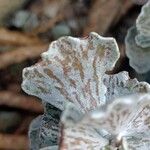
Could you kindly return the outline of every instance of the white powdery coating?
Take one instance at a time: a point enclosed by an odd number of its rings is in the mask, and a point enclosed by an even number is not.
[[[60,145],[59,149],[62,150],[91,150],[101,150],[104,146],[108,145],[109,141],[101,136],[95,129],[90,126],[79,126],[81,125],[73,127],[72,128],[64,129],[63,135],[63,139],[61,144]]]
[[[86,141],[88,141],[87,143],[82,139],[78,140],[79,134],[83,134],[85,135],[87,131],[85,130],[88,130],[94,126],[90,127],[90,125],[86,126],[78,131],[75,126],[81,123],[84,116],[84,113],[80,112],[79,110],[74,104],[70,103],[69,103],[65,109],[61,118],[61,123],[64,125],[65,129],[66,130],[61,133],[61,138],[63,141],[62,145],[59,147],[65,147],[67,142],[68,143],[69,143],[68,149],[71,149],[71,142],[77,142],[77,140],[80,144],[82,143],[85,147],[89,147],[94,140],[96,142],[91,145],[96,147],[94,148],[98,148],[105,145],[103,144],[109,141],[107,141],[108,140],[102,138],[100,135],[98,137],[97,133],[100,132],[100,129],[95,131],[94,130],[92,131],[96,133],[92,133],[93,137],[90,139],[91,134],[88,134]],[[127,72],[124,71],[114,75],[104,75],[103,82],[106,87],[106,93],[105,95],[108,103],[112,101],[114,99],[124,96],[132,94],[141,93],[146,93],[150,92],[150,86],[148,83],[144,82],[139,82],[135,79],[130,79],[130,78]],[[92,117],[96,118],[98,119],[102,114],[102,116],[106,115],[106,113],[102,111],[103,112],[96,113],[92,113]],[[73,134],[78,134],[75,139],[72,138],[74,138]],[[104,132],[102,133],[107,135],[105,136],[109,136]],[[73,147],[73,149],[76,149],[78,147]],[[106,142],[100,143],[103,141],[105,141]],[[79,144],[78,149],[80,146]],[[74,133],[69,133],[72,132]],[[101,141],[101,142],[97,142],[100,141]],[[64,137],[65,135],[65,139]]]
[[[59,148],[61,150],[78,150],[76,149],[82,150],[80,149],[85,150],[91,149],[96,150],[100,149],[106,145],[108,145],[109,141],[108,140],[103,138],[93,127],[88,124],[88,126],[82,124],[80,125],[81,122],[84,116],[84,113],[80,112],[73,103],[69,103],[66,107],[61,119],[61,121],[63,125],[61,129],[61,134]]]
[[[102,104],[105,104],[106,100],[105,94],[106,92],[106,88],[102,82],[105,72],[113,69],[114,66],[119,57],[119,51],[116,42],[113,38],[105,38],[93,32],[86,38],[63,37],[56,41],[52,42],[50,46],[48,51],[42,54],[42,61],[34,66],[27,68],[23,69],[23,80],[22,87],[25,92],[29,94],[34,95],[62,110],[64,109],[65,103],[69,101],[74,103],[80,110],[84,112],[93,109]]]
[[[74,126],[70,126],[65,127],[65,125],[69,120],[68,116],[64,122],[64,128],[62,128],[62,133],[60,148],[62,150],[77,149],[82,149],[82,147],[90,147],[94,148],[94,146],[100,148],[111,147],[114,149],[122,147],[126,148],[126,150],[130,150],[130,146],[131,147],[139,149],[139,146],[145,150],[149,148],[150,142],[150,94],[142,94],[140,95],[128,96],[128,97],[117,99],[110,104],[100,107],[99,109],[84,115],[80,121],[75,123]],[[94,118],[96,113],[98,117]],[[132,142],[131,140],[127,140],[132,137]],[[71,111],[69,115],[72,115]],[[95,138],[95,140],[91,139]],[[99,143],[96,142],[99,141]]]
[[[29,134],[30,142],[30,149],[33,150],[40,150],[38,149],[42,148],[55,145],[58,144],[59,127],[59,123],[60,119],[61,111],[55,107],[47,103],[44,103],[44,109],[45,107],[44,114],[38,117],[32,121],[30,126],[28,136]]]
[[[142,8],[141,12],[139,16],[136,21],[136,27],[133,27],[128,30],[128,33],[125,40],[126,48],[126,53],[130,61],[130,65],[137,71],[135,72],[142,73],[140,74],[148,72],[150,69],[150,32],[150,1],[148,1]]]
[[[41,148],[40,150],[58,150],[58,146],[48,146],[50,147]]]
[[[30,125],[28,134],[29,140],[30,138],[29,145],[31,150],[38,150],[39,148],[40,141],[39,138],[40,129],[40,125],[42,121],[42,117],[43,119],[42,115],[40,116],[39,116],[33,120],[32,121]]]
[[[142,8],[141,12],[136,21],[136,26],[138,33],[135,38],[137,45],[143,48],[150,47],[150,1],[148,1]]]
[[[150,132],[150,95],[148,94],[140,94],[142,95],[129,96],[125,98],[123,98],[117,99],[110,104],[105,107],[107,108],[101,108],[98,110],[91,113],[91,117],[90,114],[85,120],[85,122],[90,122],[88,123],[93,124],[94,127],[98,127],[98,126],[103,129],[104,129],[114,135],[118,135],[121,134],[122,136],[131,135],[135,133]],[[98,113],[102,114],[103,111],[103,115],[100,115],[99,118],[93,118],[93,113]]]
[[[135,27],[133,27],[129,29],[125,40],[126,50],[126,54],[129,59],[131,67],[132,67],[137,71],[135,72],[141,73],[145,73],[149,71],[150,69],[150,47],[144,48],[137,46],[136,42],[135,41],[135,36],[137,35],[137,31]]]
[[[69,104],[67,108],[65,110],[62,116],[61,121],[65,128],[62,133],[61,138],[62,143],[60,147],[65,150],[70,149],[70,148],[74,149],[79,148],[81,143],[86,147],[94,146],[99,148],[107,145],[111,149],[111,145],[106,144],[107,139],[104,140],[101,136],[105,134],[106,137],[109,137],[108,132],[101,131],[102,128],[98,125],[94,124],[95,125],[92,124],[93,120],[90,120],[88,124],[86,126],[84,123],[82,124],[82,120],[84,116],[84,113],[79,112],[79,111],[73,104]],[[112,100],[120,97],[132,94],[141,93],[145,93],[150,92],[150,86],[148,83],[144,82],[139,82],[135,79],[130,79],[128,73],[124,71],[114,75],[106,75],[105,73],[103,80],[104,84],[107,88],[105,96],[108,101],[108,103],[112,102]],[[118,128],[120,127],[117,122],[117,116],[113,116],[116,117],[114,121],[116,124],[116,126],[113,124],[109,122],[111,119],[109,119],[108,123],[103,126],[105,130],[105,128],[110,129],[111,127],[109,126],[113,125],[114,126],[113,130],[108,130],[111,134],[114,133],[114,135],[118,132]],[[102,120],[106,117],[106,112],[104,112],[102,108],[100,111],[95,113],[92,112],[91,116],[95,119]],[[83,141],[82,140],[83,140],[80,135],[80,134],[85,136],[85,140],[87,134],[87,143]],[[77,140],[79,145],[74,147],[72,147],[72,144],[77,142]],[[98,139],[92,140],[92,138],[96,137],[100,139],[98,140],[102,142],[97,143]],[[92,133],[89,133],[89,127],[91,130]],[[94,136],[89,140],[90,135]],[[130,108],[129,106],[128,108],[132,110],[132,104]],[[110,110],[115,110],[114,108],[110,108]],[[125,121],[125,115],[122,120]],[[97,137],[97,133],[102,134],[98,136]],[[104,117],[103,119],[99,119],[100,117]],[[92,128],[96,129],[92,131]],[[92,141],[96,141],[93,144]],[[123,113],[124,109],[121,110]],[[80,127],[80,122],[82,125]],[[105,141],[104,144],[102,141]],[[127,99],[125,102],[127,103]],[[116,110],[117,114],[118,110]],[[121,132],[121,134],[125,133]],[[119,127],[117,127],[118,124]],[[81,139],[82,142],[80,142]]]
[[[123,144],[124,144],[123,146],[125,150],[127,149],[127,150],[129,149],[130,150],[134,149],[139,150],[148,150],[150,147],[150,136],[148,134],[144,133],[140,133],[140,134],[135,135],[137,136],[131,136],[123,138]]]
[[[103,80],[104,84],[106,87],[107,88],[106,93],[105,95],[108,102],[112,101],[112,99],[120,98],[120,97],[129,95],[139,93],[146,93],[150,92],[150,86],[149,84],[145,82],[141,82],[137,81],[136,77],[135,79],[131,79],[129,76],[128,72],[122,71],[124,72],[117,73],[119,74],[109,75],[105,74]]]

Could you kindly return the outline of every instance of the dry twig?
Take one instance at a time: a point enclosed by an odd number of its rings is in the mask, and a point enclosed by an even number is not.
[[[0,57],[1,62],[0,65],[0,69],[8,67],[8,66],[13,64],[16,63],[20,63],[26,60],[27,59],[35,58],[39,56],[41,56],[39,55],[47,49],[48,45],[36,45],[34,46],[28,46],[16,48],[15,50],[9,51],[1,54]]]
[[[18,94],[12,93],[14,92],[5,91],[1,91],[0,94],[0,105],[6,105],[12,107],[18,108],[31,111],[38,113],[39,113],[43,112],[43,108],[41,103],[35,98],[30,97]]]
[[[7,149],[12,150],[27,150],[29,149],[28,144],[29,146],[28,142],[28,138],[26,136],[22,135],[18,135],[4,134],[0,134],[0,149],[6,150],[5,149],[9,150]]]
[[[112,1],[108,0],[96,0],[91,9],[89,15],[89,19],[86,28],[84,30],[84,34],[86,35],[90,32],[92,31],[97,32],[100,34],[104,34],[112,24],[116,23],[121,17],[123,15],[130,9],[133,5],[132,1],[123,0],[125,1],[115,0]]]
[[[0,29],[0,44],[7,45],[23,46],[31,45],[35,44],[39,44],[42,42],[35,36],[27,35],[27,34],[15,31],[11,31],[7,29],[1,28]]]

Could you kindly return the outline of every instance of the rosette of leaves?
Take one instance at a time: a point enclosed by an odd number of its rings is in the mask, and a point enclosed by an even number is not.
[[[44,107],[44,114],[40,116],[39,116],[33,120],[30,126],[29,131],[30,145],[30,149],[33,150],[39,150],[41,148],[46,147],[50,145],[51,145],[51,147],[58,145],[59,128],[59,124],[61,112],[62,111],[48,103],[43,103]]]
[[[78,150],[76,149],[88,150],[92,149],[93,150],[148,150],[150,146],[150,94],[146,94],[130,96],[123,98],[117,99],[106,105],[102,106],[98,109],[87,114],[84,114],[77,109],[75,105],[69,104],[64,112],[62,117],[62,121],[63,125],[61,129],[61,141],[59,147],[60,150]]]
[[[109,104],[112,100],[123,96],[140,93],[146,93],[150,92],[150,85],[145,82],[139,82],[135,79],[130,79],[127,72],[120,72],[120,73],[113,75],[105,75],[104,78],[103,82],[107,89],[105,95],[107,99],[106,105],[107,104]],[[80,121],[80,119],[85,113],[86,112],[81,112],[77,106],[75,104],[74,107],[69,108],[69,112],[68,109],[68,106],[64,113],[66,115],[62,115],[66,117],[68,114],[69,116],[68,118],[71,120],[75,120],[72,122]],[[45,149],[49,150],[53,149],[52,150],[54,149],[52,148],[59,149],[59,144],[57,148],[55,144],[55,148],[54,146],[45,147]],[[60,136],[62,139],[63,134],[64,133],[60,132]],[[57,143],[61,142],[61,139],[57,139]],[[69,105],[69,107],[73,105],[72,103],[71,103],[67,105]],[[77,108],[78,112],[77,114],[77,111],[75,112],[74,109],[76,110]],[[61,121],[64,122],[66,122],[65,121]],[[71,112],[73,113],[69,113]],[[62,119],[63,120],[63,116]],[[44,150],[43,148],[42,150]]]
[[[84,38],[63,37],[51,43],[48,51],[42,54],[42,61],[33,66],[24,69],[23,74],[23,80],[22,87],[24,91],[31,95],[39,97],[43,101],[45,109],[48,104],[50,106],[45,110],[45,114],[34,121],[33,122],[30,127],[29,136],[31,140],[31,146],[34,150],[47,147],[52,148],[56,148],[59,141],[58,137],[59,133],[59,121],[61,112],[65,109],[66,104],[73,103],[80,112],[86,113],[110,102],[115,98],[126,95],[137,93],[145,93],[150,91],[150,85],[144,82],[139,82],[135,79],[130,79],[127,72],[122,72],[118,74],[112,75],[108,75],[104,72],[114,69],[113,68],[119,57],[119,51],[116,42],[113,38],[104,38],[97,34],[92,32],[88,37]],[[54,116],[53,112],[57,112]],[[52,137],[51,133],[55,133]],[[48,119],[45,122],[45,117]],[[57,130],[58,131],[53,127],[56,126]]]
[[[136,21],[136,25],[135,27],[131,27],[128,31],[125,42],[126,46],[126,53],[130,61],[130,65],[139,73],[145,73],[149,71],[150,69],[150,58],[149,60],[150,54],[150,1],[148,1],[142,8],[141,12]]]
[[[52,42],[48,51],[42,54],[42,61],[34,66],[24,69],[23,74],[23,81],[22,88],[29,94],[34,95],[42,99],[43,103],[52,104],[54,107],[49,112],[53,113],[57,108],[59,111],[64,109],[65,103],[72,102],[83,112],[93,109],[100,105],[105,103],[105,92],[106,88],[102,80],[105,71],[111,70],[114,66],[116,62],[119,57],[119,51],[116,43],[113,38],[104,38],[95,33],[91,33],[87,38],[83,38],[63,37],[56,41]],[[51,124],[51,120],[55,120],[55,124],[58,128],[59,122],[59,116],[56,122],[56,116],[47,115],[46,111],[44,115],[34,120],[30,127],[29,135],[30,139],[30,145],[31,149],[38,149],[49,145],[51,146],[56,144],[58,140],[56,137],[54,142],[52,139],[57,136],[52,137],[49,133],[54,131],[52,128],[47,128],[48,124]],[[45,115],[50,122],[45,125]],[[39,137],[45,133],[45,141]],[[59,135],[57,131],[55,135]]]

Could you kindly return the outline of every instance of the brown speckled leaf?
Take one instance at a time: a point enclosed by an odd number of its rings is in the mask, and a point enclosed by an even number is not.
[[[116,42],[113,38],[105,38],[93,32],[88,35],[88,37],[84,38],[63,37],[56,41],[52,42],[50,46],[48,51],[42,54],[42,62],[38,63],[34,66],[24,69],[23,74],[23,82],[22,86],[23,90],[29,94],[34,95],[44,100],[61,109],[64,109],[65,102],[73,102],[80,110],[84,112],[93,109],[102,104],[105,104],[106,99],[105,94],[106,89],[102,81],[103,76],[106,71],[113,69],[116,62],[119,57],[119,51]]]
[[[128,95],[132,94],[141,93],[146,93],[150,92],[150,86],[149,84],[145,82],[141,82],[137,81],[137,79],[136,78],[132,79],[129,76],[128,72],[124,71],[122,72],[121,72],[117,74],[109,75],[105,74],[103,80],[105,87],[106,85],[107,91],[106,89],[106,94],[105,94],[107,102],[109,102],[113,99]]]
[[[137,148],[141,145],[144,145],[144,141],[146,143],[145,148],[149,149],[148,148],[150,141],[145,139],[150,138],[150,94],[143,94],[139,95],[136,95],[118,99],[114,100],[111,104],[109,104],[102,106],[97,110],[96,110],[84,115],[81,120],[70,125],[66,123],[70,121],[69,117],[62,116],[64,125],[62,129],[62,135],[60,147],[61,150],[66,150],[83,149],[91,146],[94,150],[94,146],[100,149],[107,147],[113,148],[114,149],[119,148],[119,150],[123,147],[127,150],[129,150],[127,147],[131,146],[133,142],[138,142],[139,144],[133,143],[133,147]],[[128,142],[128,138],[132,138],[132,141]],[[66,108],[71,110],[69,107],[73,107],[72,105]],[[146,137],[142,137],[145,133]],[[69,115],[72,115],[71,111]],[[88,139],[85,142],[84,139]]]
[[[70,141],[74,143],[79,142],[79,149],[84,145],[87,149],[88,148],[94,147],[99,149],[103,147],[108,145],[108,140],[104,135],[99,127],[88,124],[89,125],[84,124],[82,125],[82,121],[84,114],[100,106],[111,102],[115,98],[122,96],[138,93],[145,93],[150,91],[150,85],[144,82],[139,82],[135,79],[130,79],[127,72],[122,72],[118,74],[114,75],[108,75],[104,72],[113,69],[113,68],[119,56],[119,51],[116,43],[113,38],[106,38],[102,37],[95,33],[90,33],[89,37],[83,38],[63,37],[56,41],[52,42],[50,46],[48,51],[42,54],[42,61],[38,63],[34,66],[24,69],[23,74],[23,81],[22,86],[23,90],[29,94],[34,95],[62,110],[64,110],[66,103],[73,102],[69,105],[74,105],[70,110],[66,109],[62,118],[62,125],[63,123],[61,138],[61,146],[64,150],[67,142],[70,150]],[[42,137],[44,137],[45,141],[42,142],[46,147],[45,142],[49,140],[52,141],[51,137],[51,133],[56,131],[54,127],[55,125],[55,116],[52,116],[49,123],[49,121],[42,120],[41,127],[39,128],[43,129],[41,132]],[[81,142],[77,137],[81,135]],[[79,130],[74,125],[78,124]],[[55,126],[58,127],[58,120]],[[54,145],[58,144],[55,141]],[[115,130],[109,132],[116,132]],[[83,137],[87,139],[85,141]],[[93,123],[96,121],[94,119]],[[120,113],[123,111],[122,109]],[[115,113],[117,114],[117,110]],[[130,113],[130,107],[129,110]]]
[[[40,116],[33,120],[31,124],[29,129],[30,147],[31,150],[39,150],[41,148],[49,146],[53,146],[58,144],[59,126],[60,117],[61,113],[61,111],[53,106],[47,103],[44,103],[45,110],[44,114]]]
[[[135,41],[135,37],[137,34],[137,29],[135,27],[131,27],[128,31],[125,42],[126,46],[126,54],[129,59],[130,65],[139,73],[145,73],[149,71],[150,69],[150,47],[143,48],[137,45]]]
[[[145,133],[141,133],[139,134],[134,135],[136,136],[131,136],[123,138],[123,146],[125,150],[135,150],[133,149],[138,150],[148,150],[150,146],[150,135],[149,135]]]
[[[84,116],[83,113],[78,110],[74,104],[70,103],[71,104],[68,104],[65,110],[61,119],[61,121],[63,124],[61,131],[61,137],[60,144],[59,146],[60,150],[78,150],[76,149],[82,150],[80,149],[85,150],[91,149],[95,150],[100,149],[106,145],[108,145],[109,141],[101,136],[93,126],[89,124],[87,125],[82,124],[81,122],[83,118],[82,117]]]

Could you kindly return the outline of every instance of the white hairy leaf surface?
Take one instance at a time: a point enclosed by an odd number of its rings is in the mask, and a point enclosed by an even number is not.
[[[143,48],[150,47],[150,1],[148,1],[142,8],[141,12],[136,21],[136,26],[138,33],[135,38],[137,45]]]
[[[61,146],[60,144],[61,150],[67,150],[70,148],[74,149],[81,148],[83,143],[87,146],[91,145],[94,147],[95,142],[100,141],[98,149],[101,149],[107,147],[113,147],[113,149],[117,149],[121,150],[123,146],[125,150],[130,150],[129,146],[130,147],[138,148],[144,146],[148,149],[149,144],[150,140],[148,140],[150,137],[150,94],[143,94],[139,95],[136,95],[118,99],[115,100],[111,103],[101,107],[97,110],[96,110],[84,115],[80,121],[74,123],[74,125],[68,126],[67,122],[71,120],[67,117],[62,121],[64,125],[62,129]],[[97,137],[93,142],[92,140],[88,141],[89,136],[91,139]],[[87,139],[87,143],[79,139]],[[143,137],[146,133],[147,136]],[[130,138],[133,140],[127,140]]]
[[[99,109],[99,110],[92,113],[91,114],[91,122],[95,124],[95,123],[107,131],[115,135],[118,134],[126,134],[130,135],[130,133],[146,131],[148,131],[150,127],[150,103],[150,95],[143,95],[141,96],[127,97],[127,98],[115,100],[115,101],[104,108],[103,107]],[[94,118],[95,116],[95,120]]]
[[[32,121],[30,125],[28,134],[30,141],[29,140],[29,145],[31,150],[38,150],[40,147],[39,132],[40,134],[40,125],[42,120],[42,116],[43,115],[39,116],[33,120]]]
[[[31,124],[29,129],[30,147],[31,150],[40,150],[38,149],[43,148],[49,146],[53,146],[58,144],[59,126],[60,117],[61,113],[61,111],[53,106],[47,103],[44,103],[45,109],[45,110],[44,114],[40,116],[33,120]]]
[[[58,150],[58,146],[48,146],[50,147],[41,148],[40,150]]]
[[[150,69],[150,32],[150,1],[148,1],[142,8],[141,12],[138,17],[136,21],[136,25],[135,27],[131,27],[128,31],[125,41],[126,49],[126,54],[129,59],[131,67],[133,67],[136,71],[137,72],[142,74],[148,72]]]
[[[133,136],[124,137],[123,140],[123,146],[124,150],[148,150],[150,146],[150,136],[148,132],[148,134],[146,133],[140,133],[138,134],[137,134]]]
[[[120,98],[120,97],[129,95],[139,93],[146,93],[150,92],[150,86],[149,84],[145,82],[141,82],[137,81],[136,77],[135,79],[131,79],[129,76],[128,72],[122,71],[124,72],[121,72],[117,74],[109,75],[105,74],[103,79],[104,85],[105,85],[107,90],[106,91],[105,95],[107,102],[111,102],[112,100],[113,99]]]
[[[109,136],[105,130],[102,131],[99,127],[88,124],[83,126],[79,124],[77,130],[75,125],[81,122],[85,114],[92,110],[93,110],[102,105],[109,104],[114,99],[123,96],[138,93],[146,93],[150,91],[150,85],[144,82],[139,82],[135,79],[130,79],[130,78],[127,72],[123,72],[113,75],[108,75],[104,72],[112,70],[119,56],[119,51],[116,43],[113,38],[104,38],[95,33],[90,33],[89,37],[83,38],[64,37],[51,43],[48,51],[42,54],[42,61],[31,67],[23,69],[23,81],[22,86],[23,90],[29,94],[34,95],[42,99],[45,104],[45,112],[40,122],[37,123],[38,129],[30,128],[31,145],[36,145],[34,138],[38,133],[39,148],[44,148],[48,147],[50,148],[57,147],[59,128],[59,119],[61,112],[59,109],[64,110],[67,102],[68,106],[63,115],[61,120],[64,127],[60,136],[61,136],[62,141],[60,141],[62,147],[65,148],[67,142],[69,145],[69,149],[71,149],[69,141],[73,143],[79,142],[77,149],[85,147],[89,149],[93,146],[96,150],[105,147],[111,149],[112,145],[108,145]],[[114,126],[113,132],[118,134],[118,126]],[[112,131],[109,122],[106,128],[110,133]],[[78,136],[82,135],[81,141],[78,140]],[[120,114],[124,110],[121,106]],[[123,122],[126,116],[119,121]],[[82,139],[85,135],[86,140]],[[116,119],[117,119],[112,117],[112,121]],[[133,109],[129,108],[129,112]],[[81,131],[77,131],[79,127]],[[106,137],[102,137],[102,135],[106,135]],[[36,130],[37,132],[31,132]],[[74,131],[77,134],[73,134]],[[128,117],[128,113],[126,117]]]
[[[106,89],[102,81],[102,79],[106,71],[112,70],[115,64],[119,57],[119,51],[116,42],[113,38],[104,38],[97,34],[92,32],[88,37],[84,38],[63,37],[51,43],[48,51],[42,54],[42,61],[34,66],[24,69],[23,74],[23,81],[22,86],[23,90],[29,94],[34,95],[51,104],[63,110],[66,102],[73,102],[81,111],[85,112],[95,108],[106,102],[106,96],[105,98]]]
[[[90,127],[92,126],[82,126],[78,125],[75,127],[69,128],[64,130],[64,132],[62,132],[63,136],[63,140],[61,141],[62,143],[60,145],[60,150],[78,150],[76,149],[83,150],[91,150],[89,149],[97,150],[101,149],[106,145],[108,145],[109,141],[97,133],[97,131],[92,128]]]
[[[101,136],[99,133],[92,125],[88,124],[89,125],[83,124],[81,122],[83,114],[77,109],[75,105],[70,103],[71,104],[68,104],[65,110],[61,119],[61,121],[63,125],[61,131],[60,143],[59,148],[61,150],[78,150],[76,149],[83,150],[87,150],[91,149],[96,150],[103,148],[106,145],[108,145],[109,141]],[[75,115],[76,117],[73,116]]]
[[[137,45],[135,41],[135,37],[137,34],[137,29],[135,27],[131,27],[128,31],[125,41],[126,49],[126,54],[129,59],[129,60],[131,67],[132,67],[137,71],[135,72],[141,73],[145,73],[149,71],[150,69],[150,47],[143,48]]]

